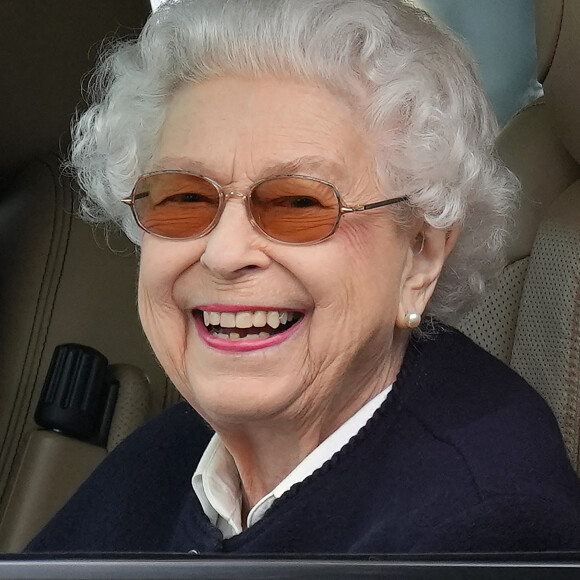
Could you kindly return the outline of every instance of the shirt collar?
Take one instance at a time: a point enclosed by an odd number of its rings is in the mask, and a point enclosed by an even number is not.
[[[229,538],[242,532],[241,513],[242,494],[240,478],[233,458],[225,446],[217,432],[212,438],[200,460],[192,479],[192,487],[198,498],[204,512],[213,524],[221,530],[224,538]],[[361,429],[385,400],[393,387],[390,385],[367,403],[318,446],[269,493],[260,500],[249,512],[246,523],[248,528],[261,519],[274,502],[294,485],[306,479],[349,442]]]

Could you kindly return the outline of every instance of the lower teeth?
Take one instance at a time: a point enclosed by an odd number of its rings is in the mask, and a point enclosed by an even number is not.
[[[212,332],[213,336],[220,339],[234,341],[260,340],[270,338],[271,334],[267,332],[261,332],[258,334],[249,334],[241,338],[238,333],[226,333]]]

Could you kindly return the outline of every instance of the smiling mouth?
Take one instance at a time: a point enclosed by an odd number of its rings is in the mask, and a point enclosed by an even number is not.
[[[195,314],[202,320],[204,325],[212,336],[219,339],[234,341],[266,340],[275,335],[280,334],[288,330],[299,321],[303,314],[296,311],[263,311],[221,312],[196,310]]]

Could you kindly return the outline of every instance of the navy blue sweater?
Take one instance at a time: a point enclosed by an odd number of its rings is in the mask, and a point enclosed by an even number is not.
[[[212,434],[196,413],[184,403],[173,407],[132,435],[111,454],[56,517],[28,547],[28,551],[184,552],[194,549],[201,553],[405,553],[420,552],[580,550],[580,484],[568,461],[555,419],[542,398],[511,370],[456,331],[446,329],[430,340],[411,342],[393,390],[364,428],[340,451],[303,482],[297,484],[275,502],[263,519],[239,535],[225,541],[205,516],[191,488],[190,478]]]

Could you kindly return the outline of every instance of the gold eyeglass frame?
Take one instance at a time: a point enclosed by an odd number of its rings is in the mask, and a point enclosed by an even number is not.
[[[201,238],[210,233],[218,224],[227,202],[230,198],[235,197],[243,199],[249,221],[254,229],[267,238],[278,243],[289,245],[314,245],[326,240],[334,234],[338,228],[342,215],[352,213],[362,212],[399,203],[410,200],[407,196],[403,196],[365,204],[353,206],[346,205],[343,201],[339,191],[332,183],[318,178],[302,175],[273,175],[254,182],[249,188],[247,193],[232,191],[227,193],[218,182],[210,178],[194,172],[182,170],[160,170],[147,173],[141,176],[137,181],[130,196],[120,201],[125,204],[130,206],[134,218],[137,224],[143,231],[160,238],[174,240],[185,240]],[[336,220],[332,230],[322,238],[313,241],[299,242],[289,242],[277,239],[262,229],[253,216],[250,200],[253,191],[263,183],[284,178],[294,178],[317,182],[330,187],[334,193],[338,204],[338,210]],[[141,221],[136,211],[135,200],[148,196],[148,192],[137,194],[136,189],[138,183],[143,179],[156,175],[169,173],[191,175],[209,183],[217,190],[219,199],[217,212],[211,223],[199,234],[182,238],[166,236],[150,231]]]

